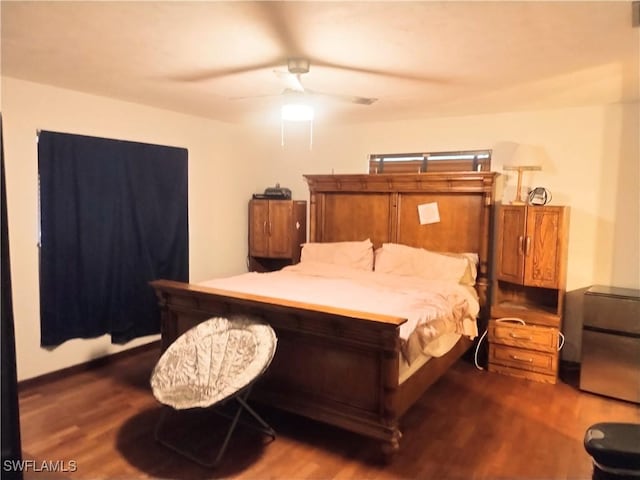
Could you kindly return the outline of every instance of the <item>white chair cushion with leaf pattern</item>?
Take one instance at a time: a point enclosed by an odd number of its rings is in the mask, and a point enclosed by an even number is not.
[[[258,319],[244,316],[238,316],[229,318],[215,317],[197,325],[183,334],[165,351],[156,365],[151,377],[151,384],[154,396],[161,403],[177,409],[185,409],[197,407],[207,407],[218,403],[230,397],[248,385],[264,372],[269,365],[275,352],[277,340],[272,328]]]

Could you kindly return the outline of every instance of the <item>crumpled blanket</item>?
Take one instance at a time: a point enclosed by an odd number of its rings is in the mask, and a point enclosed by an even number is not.
[[[404,345],[414,332],[419,336],[420,344],[424,346],[434,339],[446,333],[456,333],[473,338],[477,335],[476,317],[480,309],[474,288],[449,281],[438,281],[356,269],[318,262],[303,262],[275,272],[265,273],[252,272],[231,277],[215,279],[201,283],[205,286],[228,290],[371,313],[399,316],[408,320],[399,327],[399,335]]]
[[[443,314],[432,320],[419,323],[416,327],[414,332],[417,334],[421,345],[424,349],[433,340],[446,333],[452,333],[465,334],[465,330],[464,319],[469,317],[469,303],[467,299],[454,295],[447,295],[446,301],[450,308],[445,310]]]

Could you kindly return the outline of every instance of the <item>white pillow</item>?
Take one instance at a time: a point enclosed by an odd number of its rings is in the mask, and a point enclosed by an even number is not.
[[[372,271],[374,258],[373,245],[369,238],[363,241],[328,242],[326,243],[302,243],[301,262],[320,262],[333,264],[358,269]]]
[[[419,277],[432,280],[452,281],[458,283],[462,280],[468,267],[468,259],[460,256],[453,256],[429,251],[425,249],[390,243],[386,243],[375,252],[375,272]]]
[[[441,252],[442,254],[450,256],[459,258],[463,258],[466,262],[467,266],[463,275],[459,282],[464,285],[470,286],[474,286],[476,284],[477,272],[477,267],[479,263],[479,257],[477,253],[459,253]]]

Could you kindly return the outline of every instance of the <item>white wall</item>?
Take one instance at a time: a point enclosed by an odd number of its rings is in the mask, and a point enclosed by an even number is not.
[[[565,360],[579,361],[582,311],[582,292],[590,285],[601,284],[640,289],[640,151],[638,141],[640,104],[634,103],[528,112],[517,112],[463,117],[435,118],[407,121],[331,127],[321,120],[314,125],[313,148],[309,149],[308,132],[301,127],[291,130],[285,137],[285,146],[281,148],[279,125],[269,125],[260,130],[253,129],[254,145],[260,148],[270,163],[263,180],[264,185],[278,181],[290,187],[298,198],[308,198],[302,173],[363,173],[367,171],[369,153],[478,149],[493,148],[492,170],[503,173],[502,166],[510,163],[516,146],[521,144],[536,148],[547,155],[542,171],[525,174],[525,183],[531,186],[544,186],[551,190],[554,204],[571,206],[567,291],[567,307],[564,330],[568,340],[561,354]],[[510,175],[497,199],[511,200],[515,192],[515,176]]]
[[[122,347],[110,345],[108,336],[89,340],[72,340],[50,351],[39,347],[38,267],[36,242],[37,222],[37,129],[49,130],[185,147],[189,150],[190,280],[195,281],[245,271],[247,240],[247,202],[252,194],[278,182],[291,188],[295,199],[309,199],[303,173],[366,173],[369,153],[493,148],[492,168],[500,173],[519,143],[543,149],[548,159],[541,172],[534,172],[526,184],[547,186],[553,193],[553,204],[571,205],[567,309],[564,329],[568,339],[561,356],[567,360],[579,361],[583,289],[596,283],[640,289],[640,241],[639,152],[638,140],[640,103],[542,111],[331,126],[328,119],[317,119],[313,129],[313,147],[309,150],[309,132],[304,124],[285,129],[285,147],[280,144],[280,123],[237,127],[209,120],[4,77],[1,94],[4,131],[10,241],[19,379],[29,378],[151,341],[157,337],[138,339]],[[513,195],[513,178],[508,179],[504,192],[507,201]]]
[[[235,145],[244,145],[237,127],[204,119],[46,86],[4,77],[2,81],[2,106],[7,188],[7,199],[16,340],[18,379],[26,379],[155,340],[157,336],[134,340],[123,346],[111,345],[109,336],[86,340],[72,340],[52,349],[40,348],[37,231],[37,152],[36,133],[39,129],[183,147],[189,150],[190,278],[194,281],[245,271],[247,223],[247,200],[255,188],[247,179],[253,168],[251,157],[245,153],[237,154]]]

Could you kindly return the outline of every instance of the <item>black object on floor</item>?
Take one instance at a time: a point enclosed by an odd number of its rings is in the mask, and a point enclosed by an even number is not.
[[[640,424],[626,423],[597,423],[588,428],[585,434],[584,443],[585,449],[592,456],[594,465],[593,474],[593,480],[619,480],[626,479],[640,480]]]

